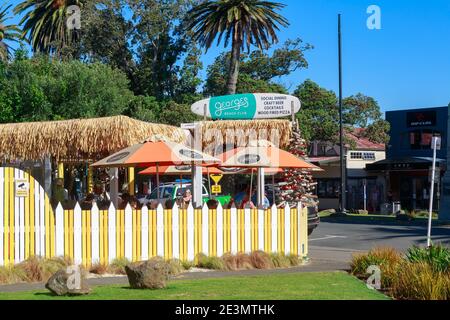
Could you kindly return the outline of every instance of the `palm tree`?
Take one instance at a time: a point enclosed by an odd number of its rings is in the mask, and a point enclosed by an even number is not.
[[[7,13],[11,6],[5,6],[7,7],[0,6],[0,61],[5,61],[9,58],[10,54],[10,47],[6,42],[14,41],[18,40],[20,36],[20,32],[19,28],[15,25],[7,25],[5,20],[8,20]]]
[[[59,53],[78,36],[77,30],[69,30],[66,25],[67,9],[70,6],[75,5],[81,8],[85,0],[26,0],[16,6],[14,10],[16,14],[24,14],[20,23],[23,27],[22,37],[27,39],[31,44],[34,52]]]
[[[269,48],[271,44],[278,42],[276,31],[279,31],[279,25],[285,27],[289,25],[288,20],[275,11],[286,6],[283,4],[274,2],[257,0],[219,0],[217,1],[207,1],[191,9],[187,17],[186,23],[187,29],[194,33],[194,39],[198,41],[201,46],[205,47],[206,51],[210,48],[215,39],[218,38],[217,42],[218,46],[224,38],[224,46],[227,47],[231,39],[232,47],[230,64],[227,82],[227,90],[228,94],[235,94],[239,71],[239,66],[241,51],[246,47],[250,52],[250,46],[255,45],[261,50]]]

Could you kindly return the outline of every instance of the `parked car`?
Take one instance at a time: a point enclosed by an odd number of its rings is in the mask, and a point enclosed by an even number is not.
[[[159,187],[159,194],[160,200],[163,204],[170,199],[175,201],[177,198],[182,197],[187,189],[192,190],[192,182],[172,182],[161,184]],[[146,196],[138,198],[138,200],[142,205],[146,205],[152,201],[157,200],[157,188],[154,188],[151,193]],[[222,195],[213,197],[222,205],[227,204],[230,200],[232,196],[226,195]],[[203,183],[202,187],[203,193],[202,195],[203,199],[204,204],[211,198],[207,188]]]
[[[311,235],[314,229],[318,226],[320,222],[320,218],[318,212],[318,207],[316,206],[309,206],[308,208],[307,206],[308,212],[308,235]]]

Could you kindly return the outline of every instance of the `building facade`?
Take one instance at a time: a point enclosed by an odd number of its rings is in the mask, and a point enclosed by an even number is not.
[[[370,212],[375,212],[380,210],[380,204],[385,201],[385,186],[383,177],[374,172],[368,172],[365,165],[385,159],[385,145],[374,143],[363,137],[361,129],[357,129],[352,133],[347,135],[348,138],[354,141],[353,147],[346,145],[345,150],[346,175],[347,189],[346,208],[352,210],[366,210]],[[314,172],[313,176],[317,183],[316,192],[319,202],[319,210],[339,209],[340,171],[340,164],[339,145],[328,142],[315,141],[311,145],[309,162],[310,161],[318,165],[325,171],[321,172]]]
[[[390,140],[386,147],[386,159],[366,165],[367,171],[385,177],[386,183],[386,198],[388,202],[400,201],[402,209],[410,210],[425,210],[429,207],[430,194],[431,172],[433,151],[430,146],[433,136],[441,137],[441,149],[437,151],[436,176],[436,184],[434,196],[434,209],[438,212],[441,192],[441,178],[445,171],[447,152],[448,107],[431,108],[393,111],[386,112],[386,119],[390,124]]]

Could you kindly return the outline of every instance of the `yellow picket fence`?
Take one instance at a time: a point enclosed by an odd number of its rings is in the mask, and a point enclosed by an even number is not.
[[[307,211],[300,203],[294,208],[279,208],[273,207],[267,210],[249,209],[224,209],[220,206],[212,211],[206,205],[201,209],[195,209],[191,206],[186,209],[180,209],[175,205],[172,210],[166,210],[160,206],[155,210],[150,210],[145,207],[136,211],[129,206],[122,210],[116,210],[112,204],[107,210],[99,210],[95,204],[90,210],[84,210],[77,204],[73,210],[64,210],[61,204],[53,211],[47,196],[37,181],[30,175],[16,168],[0,168],[0,236],[0,265],[9,265],[20,262],[31,256],[54,257],[66,257],[87,267],[97,263],[106,264],[117,258],[125,258],[131,261],[146,260],[155,256],[193,262],[200,253],[210,256],[221,256],[226,253],[236,254],[242,252],[249,253],[257,250],[298,255],[305,258],[308,254]],[[15,182],[29,181],[28,196],[16,196],[17,189]]]

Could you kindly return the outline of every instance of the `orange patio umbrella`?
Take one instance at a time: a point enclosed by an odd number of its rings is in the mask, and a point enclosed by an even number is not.
[[[192,169],[193,168],[189,165],[176,165],[172,166],[160,166],[159,169],[159,173],[165,175],[186,175],[191,173]],[[208,174],[223,174],[224,172],[216,167],[203,167],[202,169],[202,173],[203,175]],[[150,167],[138,173],[140,174],[145,175],[154,175],[158,172],[156,172],[156,167]]]
[[[219,167],[220,168],[226,171],[226,168],[253,168],[252,170],[251,185],[253,181],[253,171],[256,167],[259,173],[264,168],[268,168],[268,170],[291,168],[295,168],[308,170],[321,171],[322,169],[304,160],[299,158],[293,154],[277,147],[273,144],[266,140],[254,140],[249,142],[249,147],[239,147],[225,152],[217,157],[223,162]],[[258,196],[258,205],[261,206],[264,192],[264,182],[263,176],[258,174],[258,178],[262,177],[259,181]],[[274,175],[272,179],[274,183]]]
[[[221,160],[196,150],[192,149],[182,144],[171,142],[165,137],[156,136],[147,141],[136,144],[115,153],[91,165],[93,167],[147,167],[156,166],[156,172],[157,184],[159,187],[159,166],[182,165],[206,165],[219,164]],[[159,190],[157,187],[157,195],[159,203]]]

